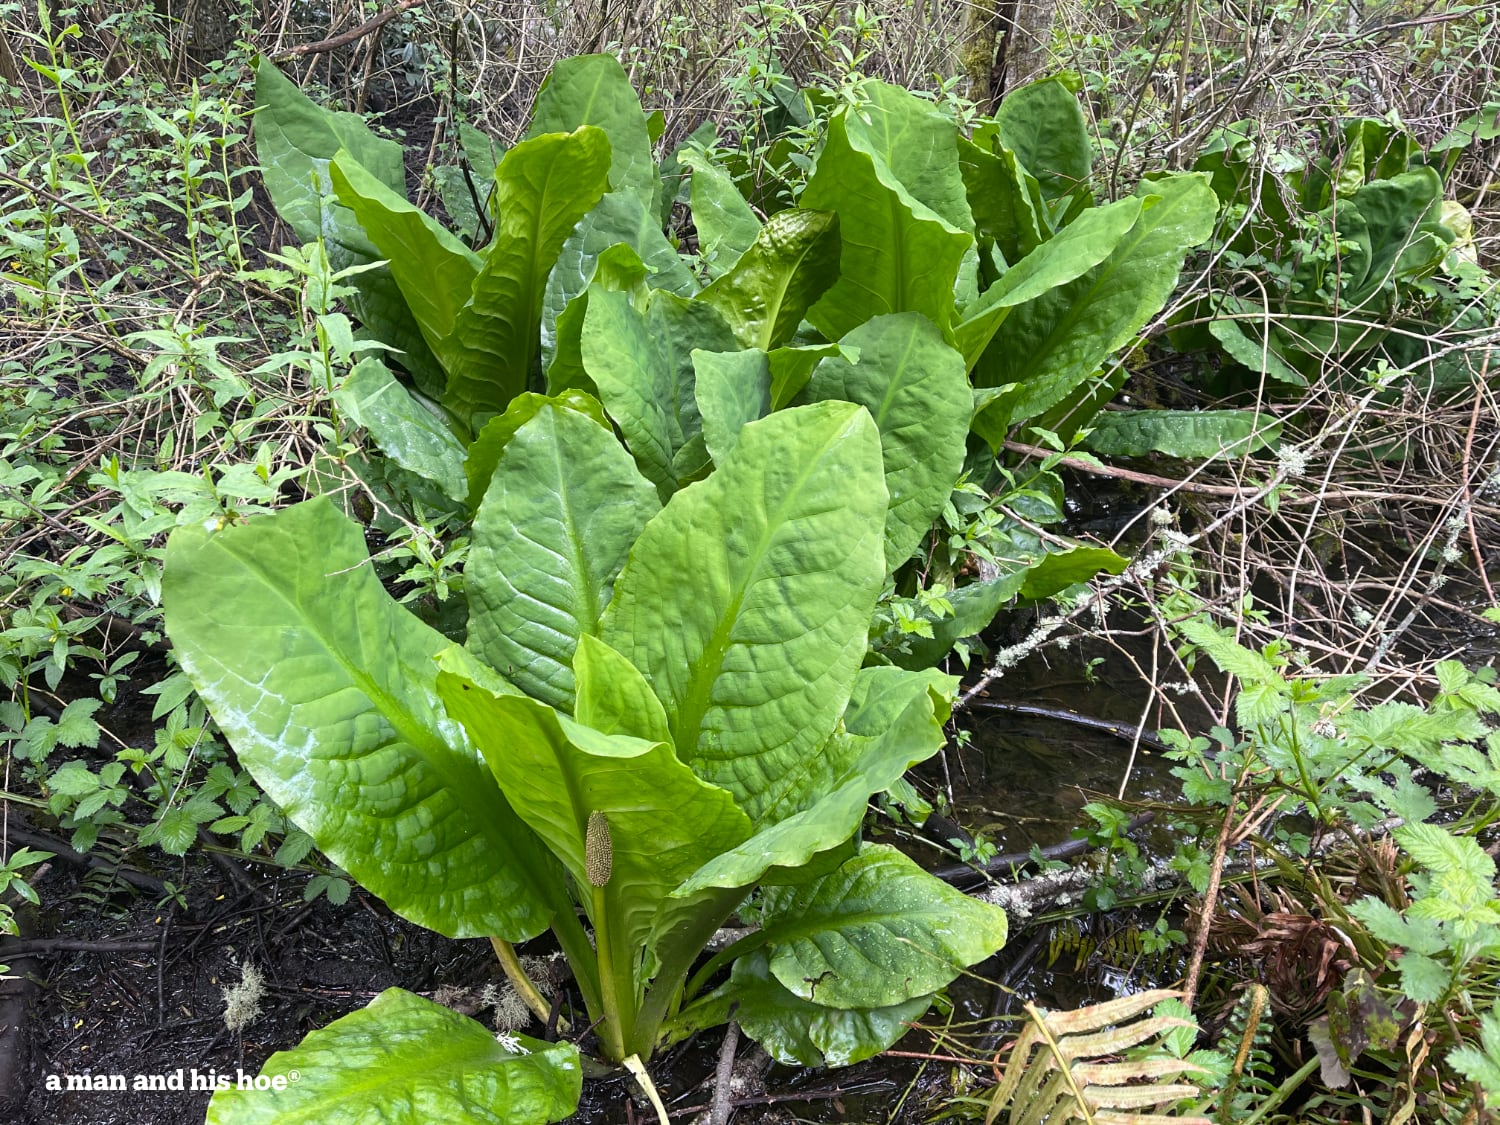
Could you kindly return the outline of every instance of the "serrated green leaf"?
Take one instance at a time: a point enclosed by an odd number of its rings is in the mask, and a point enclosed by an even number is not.
[[[102,730],[93,716],[103,705],[101,700],[85,698],[72,701],[65,705],[58,717],[53,737],[56,744],[71,748],[97,748]]]
[[[571,1043],[547,1043],[519,1035],[511,1036],[509,1047],[476,1021],[399,988],[384,990],[367,1006],[307,1035],[295,1049],[274,1053],[259,1072],[269,1079],[297,1077],[282,1089],[258,1091],[232,1088],[215,1092],[208,1109],[207,1125],[319,1125],[334,1120],[379,1120],[390,1125],[425,1125],[436,1120],[461,1125],[543,1125],[561,1120],[575,1111],[581,1090],[581,1069],[576,1048]]]

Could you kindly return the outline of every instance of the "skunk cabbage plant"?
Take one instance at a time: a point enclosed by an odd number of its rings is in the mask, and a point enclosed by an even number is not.
[[[396,602],[373,573],[360,529],[322,497],[241,523],[180,528],[169,541],[164,592],[168,629],[183,666],[251,774],[321,849],[400,915],[448,935],[522,942],[550,929],[568,960],[583,1007],[572,1026],[597,1028],[597,1052],[612,1063],[636,1059],[730,1015],[782,1061],[848,1064],[886,1048],[954,976],[1004,943],[1005,914],[949,888],[893,848],[859,841],[866,802],[939,748],[956,683],[951,676],[867,662],[870,619],[886,577],[891,515],[880,435],[868,409],[842,400],[797,406],[745,424],[711,476],[676,490],[666,502],[595,411],[544,401],[504,444],[474,523],[469,641],[459,648]],[[216,1093],[211,1122],[322,1120],[334,1098],[345,1113],[352,1097],[387,1121],[552,1121],[573,1112],[581,1066],[574,1045],[488,1035],[480,1025],[396,989],[269,1061],[266,1073],[302,1072],[294,1091]],[[707,941],[748,899],[758,924],[749,935],[700,965]]]

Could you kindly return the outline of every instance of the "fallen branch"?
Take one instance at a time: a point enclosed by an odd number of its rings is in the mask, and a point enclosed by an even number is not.
[[[426,0],[401,0],[396,5],[378,14],[363,24],[349,31],[325,40],[300,45],[275,56],[276,61],[318,53],[329,52],[351,44],[374,33],[395,17],[409,10],[423,5]]]

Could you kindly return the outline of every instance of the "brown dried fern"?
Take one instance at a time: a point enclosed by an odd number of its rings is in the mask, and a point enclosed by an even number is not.
[[[1205,1073],[1202,1067],[1170,1055],[1158,1042],[1146,1058],[1118,1061],[1120,1053],[1146,1044],[1174,1028],[1195,1026],[1188,1020],[1167,1016],[1136,1019],[1161,1002],[1182,995],[1171,990],[1156,990],[1067,1012],[1048,1012],[1026,1003],[1027,1025],[1014,1045],[984,1123],[990,1125],[1007,1109],[1009,1125],[1064,1125],[1072,1121],[1101,1125],[1211,1125],[1208,1119],[1138,1111],[1160,1108],[1199,1095],[1198,1087],[1183,1081],[1170,1081],[1189,1073]]]

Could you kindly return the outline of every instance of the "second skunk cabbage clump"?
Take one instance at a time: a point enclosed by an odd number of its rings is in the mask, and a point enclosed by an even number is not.
[[[545,402],[505,442],[475,521],[469,646],[457,647],[389,597],[370,567],[361,530],[322,498],[237,525],[179,528],[169,543],[164,586],[167,626],[185,669],[254,777],[329,856],[402,916],[451,936],[523,941],[551,928],[567,959],[602,1056],[633,1064],[698,1029],[733,1018],[780,1060],[813,1065],[850,1063],[888,1047],[958,973],[1004,943],[1005,914],[952,890],[893,849],[859,841],[866,801],[939,748],[956,683],[949,675],[866,663],[871,616],[887,575],[888,498],[880,435],[864,406],[827,400],[746,423],[711,475],[661,498],[598,414]],[[268,1061],[265,1074],[300,1070],[302,1081],[281,1093],[217,1092],[210,1122],[325,1120],[330,1107],[382,1114],[381,1120],[546,1122],[573,1112],[582,1080],[575,1046],[491,1035],[481,1025],[396,988]],[[749,899],[760,922],[752,934],[694,969],[710,936]]]

